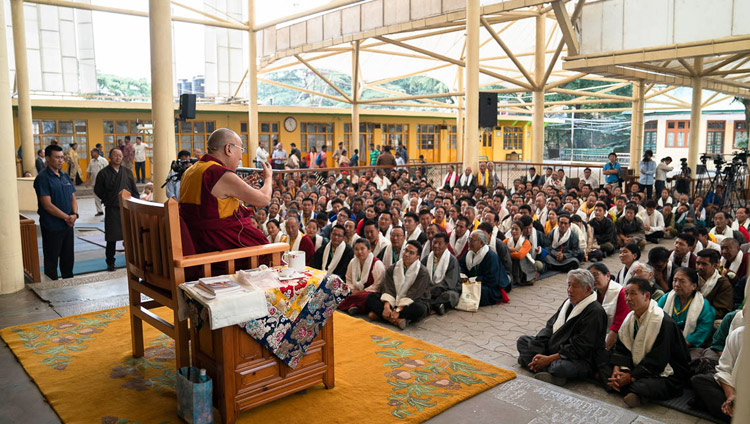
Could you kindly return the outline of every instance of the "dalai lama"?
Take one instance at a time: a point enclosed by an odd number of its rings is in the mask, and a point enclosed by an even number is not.
[[[235,172],[243,153],[242,141],[238,135],[231,130],[224,128],[213,132],[208,139],[207,152],[198,162],[185,171],[181,182],[179,199],[180,215],[186,225],[197,254],[235,248],[267,244],[267,240],[263,233],[252,225],[250,219],[253,212],[244,205],[263,206],[269,204],[272,196],[272,171],[267,162],[262,162],[264,185],[259,189],[252,188],[247,179],[243,180]]]

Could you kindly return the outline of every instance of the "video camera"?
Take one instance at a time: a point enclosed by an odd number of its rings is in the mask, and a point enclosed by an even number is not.
[[[681,169],[682,175],[686,176],[690,176],[691,171],[689,167],[687,158],[682,158],[680,159],[681,165]],[[705,164],[705,162],[704,157],[701,157],[701,161]]]
[[[185,171],[193,164],[197,163],[198,159],[196,158],[191,158],[189,159],[181,159],[173,160],[170,166],[172,172],[161,187],[165,187],[169,182],[173,182],[180,181]]]

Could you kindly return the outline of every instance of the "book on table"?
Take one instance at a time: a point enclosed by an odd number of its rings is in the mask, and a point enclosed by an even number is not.
[[[199,280],[197,286],[203,290],[215,296],[220,296],[226,294],[235,292],[241,289],[241,286],[235,282],[227,278],[217,280],[216,279],[210,280]]]

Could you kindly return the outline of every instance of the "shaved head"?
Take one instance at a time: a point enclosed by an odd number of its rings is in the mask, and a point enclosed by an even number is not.
[[[210,135],[208,140],[207,147],[208,152],[216,152],[222,149],[226,144],[234,142],[235,140],[239,140],[239,136],[233,131],[227,128],[221,128],[216,130]]]

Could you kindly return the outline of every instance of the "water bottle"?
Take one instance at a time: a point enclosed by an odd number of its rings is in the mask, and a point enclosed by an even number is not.
[[[200,369],[200,382],[206,382],[207,380],[207,378],[206,369],[202,369],[204,368]]]

